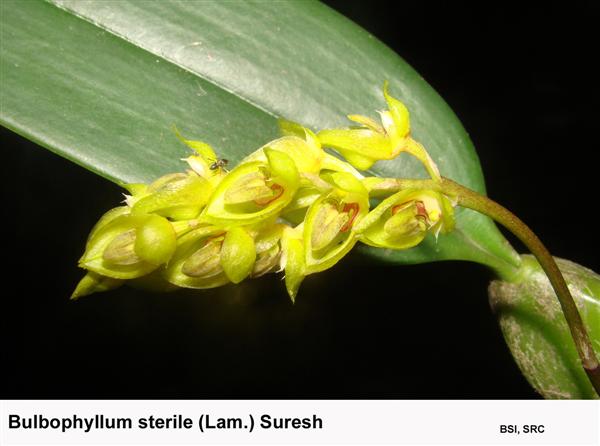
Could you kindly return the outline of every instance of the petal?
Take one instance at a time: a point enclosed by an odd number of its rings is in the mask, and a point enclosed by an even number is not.
[[[393,135],[389,135],[395,138],[403,138],[408,135],[410,128],[409,112],[406,106],[400,101],[389,94],[388,89],[389,85],[388,81],[385,81],[383,91],[384,96],[389,108],[390,113],[394,122]]]
[[[339,151],[342,155],[346,156],[346,153],[352,153],[376,160],[381,159],[388,159],[392,154],[392,147],[390,139],[385,135],[367,128],[359,129],[339,129],[323,130],[318,133],[318,137],[323,146],[334,148]]]
[[[148,187],[146,184],[140,183],[127,183],[129,184],[124,184],[123,186],[131,195],[136,196],[144,195],[146,192]]]
[[[286,153],[292,159],[296,166],[299,173],[309,172],[310,173],[318,173],[321,169],[321,164],[326,153],[322,150],[318,139],[313,140],[312,136],[307,140],[297,136],[284,136],[284,137],[271,141],[244,159],[241,163],[260,161],[267,162],[267,158],[264,149],[268,148]],[[314,134],[306,129],[310,134],[314,136]]]
[[[366,201],[368,198],[368,192],[360,180],[354,176],[345,172],[332,172],[334,173],[323,174],[321,177],[345,193],[355,194],[361,196],[361,201]]]
[[[345,151],[341,152],[346,159],[348,163],[349,163],[356,168],[363,171],[369,170],[378,159],[369,158],[359,154],[353,152]]]
[[[199,155],[207,162],[213,162],[217,160],[216,154],[212,147],[208,144],[201,141],[197,141],[185,139],[174,125],[173,129],[178,139],[186,145],[193,150]]]
[[[151,214],[148,218],[137,230],[134,248],[136,254],[143,260],[153,264],[158,265],[168,262],[176,248],[176,234],[170,222],[163,217]]]
[[[359,115],[347,115],[347,118],[352,121],[360,124],[378,133],[385,134],[385,130],[381,125],[371,118],[365,116]]]
[[[256,252],[253,238],[250,235],[246,230],[240,227],[234,227],[228,231],[225,237],[221,251],[221,264],[226,275],[232,282],[237,284],[247,277],[252,272],[256,257]]]
[[[144,214],[155,213],[164,217],[171,218],[177,220],[184,220],[196,217],[207,202],[210,196],[212,189],[209,182],[205,179],[192,172],[185,174],[172,174],[162,177],[150,185],[148,189],[149,194],[139,199],[133,206],[131,210],[133,214]]]
[[[298,189],[300,181],[298,170],[292,158],[284,152],[269,147],[264,148],[264,152],[268,160],[269,165],[274,181],[277,181],[277,178],[282,178],[288,188]]]
[[[311,147],[314,155],[319,156],[319,153],[321,153],[321,146],[319,141],[317,137],[314,132],[307,128],[297,123],[280,118],[278,122],[279,127],[282,134],[288,136],[296,136],[300,138],[305,140]]]

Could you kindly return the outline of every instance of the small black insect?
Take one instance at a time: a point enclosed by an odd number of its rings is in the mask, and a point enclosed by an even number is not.
[[[210,170],[215,170],[219,168],[224,168],[227,166],[228,162],[228,160],[226,159],[218,159],[210,165]]]

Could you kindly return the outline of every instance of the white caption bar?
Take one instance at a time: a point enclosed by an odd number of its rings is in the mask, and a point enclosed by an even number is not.
[[[600,402],[588,401],[324,401],[317,400],[282,401],[54,401],[0,401],[0,445],[43,445],[106,444],[141,445],[209,444],[220,445],[244,444],[367,445],[384,444],[423,445],[600,445]]]

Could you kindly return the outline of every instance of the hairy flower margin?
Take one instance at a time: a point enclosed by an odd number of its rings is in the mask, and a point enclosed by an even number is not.
[[[280,120],[283,137],[270,142],[247,157],[231,171],[227,171],[211,146],[205,143],[186,139],[175,130],[177,137],[195,152],[185,160],[189,171],[162,176],[150,184],[128,184],[125,204],[105,213],[91,231],[79,266],[88,271],[71,296],[75,299],[92,293],[113,289],[125,283],[155,291],[170,291],[180,287],[200,289],[217,287],[274,272],[284,271],[287,291],[293,302],[305,276],[330,268],[342,259],[358,241],[376,247],[392,249],[406,249],[416,246],[429,234],[438,235],[454,228],[453,204],[451,198],[433,190],[402,190],[387,194],[379,187],[373,192],[373,184],[382,184],[386,179],[366,177],[361,173],[380,160],[390,160],[404,151],[418,158],[433,181],[441,181],[439,170],[423,146],[410,137],[409,112],[403,103],[389,95],[387,81],[382,91],[389,110],[380,112],[380,122],[358,114],[347,117],[357,125],[349,128],[322,130],[316,134],[296,123]],[[324,148],[335,149],[346,161],[327,152]]]

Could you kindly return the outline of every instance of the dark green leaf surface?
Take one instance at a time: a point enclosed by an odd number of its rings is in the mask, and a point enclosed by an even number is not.
[[[276,118],[281,116],[316,129],[344,125],[346,113],[374,115],[385,106],[380,92],[384,80],[389,79],[392,94],[404,101],[411,111],[413,136],[424,144],[438,164],[443,175],[483,193],[483,177],[475,151],[463,127],[447,105],[431,87],[397,55],[359,27],[320,3],[309,1],[279,2],[113,1],[2,1],[1,120],[2,124],[48,148],[116,182],[149,181],[162,174],[185,168],[179,159],[188,153],[169,128],[174,124],[190,139],[202,139],[213,145],[222,156],[235,162],[277,135]],[[440,259],[472,259],[501,269],[519,261],[490,220],[470,211],[459,211],[458,231],[437,241],[429,239],[418,248],[402,252],[364,248],[368,254],[398,263],[417,263]],[[371,171],[378,175],[396,177],[421,177],[425,174],[417,163],[403,155],[396,160],[377,164]]]

